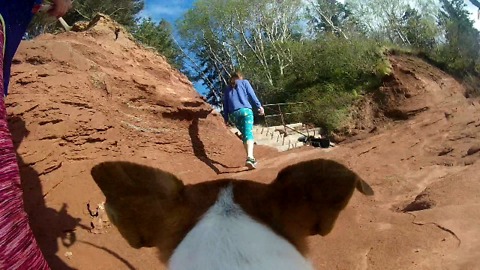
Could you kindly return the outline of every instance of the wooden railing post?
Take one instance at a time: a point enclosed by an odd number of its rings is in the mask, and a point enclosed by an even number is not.
[[[282,103],[266,104],[263,106],[265,111],[264,116],[265,126],[269,128],[269,125],[268,118],[279,117],[280,117],[281,123],[284,127],[284,129],[285,135],[288,129],[290,129],[287,125],[286,120],[288,119],[284,118],[288,115],[292,115],[301,113],[301,111],[295,111],[284,113],[282,110],[282,106],[294,105],[301,104],[306,104],[303,102],[295,102],[287,103],[289,102],[285,103]],[[271,114],[267,113],[268,110],[272,111]]]
[[[286,131],[285,122],[284,116],[282,112],[280,104],[277,104],[278,107],[278,111],[280,115],[282,124],[284,128],[284,136],[286,135]]]

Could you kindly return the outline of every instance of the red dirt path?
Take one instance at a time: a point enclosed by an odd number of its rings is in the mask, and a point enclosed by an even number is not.
[[[11,95],[7,97],[7,108],[21,166],[25,202],[36,237],[53,269],[163,269],[153,249],[132,250],[112,225],[93,215],[104,198],[88,173],[92,166],[104,160],[127,160],[155,166],[174,173],[188,183],[231,177],[270,182],[281,168],[298,161],[321,157],[338,160],[352,168],[374,188],[376,195],[372,198],[355,195],[331,234],[326,237],[312,237],[310,256],[318,269],[477,269],[480,256],[480,165],[480,103],[476,100],[464,98],[464,87],[448,75],[416,57],[391,55],[394,72],[377,94],[368,98],[356,127],[365,132],[329,150],[306,148],[282,153],[266,148],[256,148],[261,167],[255,171],[243,171],[244,152],[241,142],[226,129],[220,116],[197,95],[187,78],[169,66],[162,56],[136,45],[124,31],[116,42],[112,22],[102,18],[95,27],[85,32],[43,36],[22,44],[13,67]]]

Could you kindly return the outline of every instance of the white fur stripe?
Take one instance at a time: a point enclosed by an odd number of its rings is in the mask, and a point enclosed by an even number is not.
[[[247,215],[240,206],[233,201],[233,188],[231,185],[221,191],[217,202],[211,207],[197,224],[186,236],[176,249],[170,260],[169,266],[170,270],[228,270],[313,270],[312,265],[297,251],[295,247],[286,240],[273,232],[270,228],[257,222]]]

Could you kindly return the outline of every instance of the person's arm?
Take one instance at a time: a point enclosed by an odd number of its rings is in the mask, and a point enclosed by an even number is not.
[[[48,14],[54,17],[58,18],[64,16],[72,6],[72,1],[70,0],[52,0],[52,7],[48,12]]]
[[[248,80],[244,80],[246,85],[246,90],[249,97],[255,104],[256,107],[260,115],[262,115],[264,114],[264,110],[261,104],[254,91],[252,86],[251,85]]]

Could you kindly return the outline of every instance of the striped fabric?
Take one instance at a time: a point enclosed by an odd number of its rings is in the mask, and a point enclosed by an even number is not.
[[[28,217],[23,207],[22,190],[20,184],[20,176],[15,151],[7,123],[7,116],[5,107],[3,94],[4,82],[3,77],[4,61],[4,54],[3,54],[5,42],[4,28],[0,19],[0,270],[43,270],[49,268],[38,246],[28,223]]]

